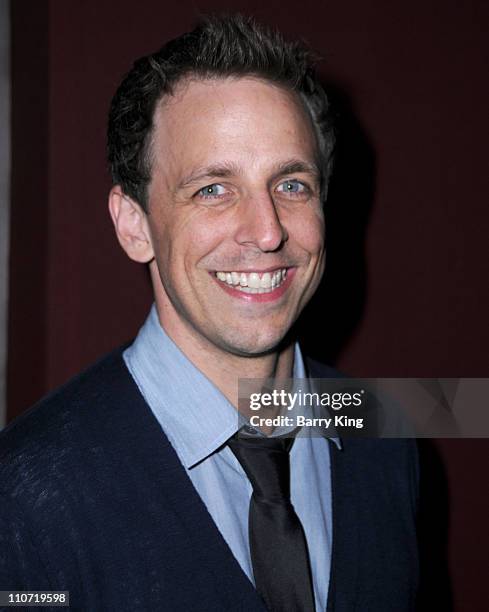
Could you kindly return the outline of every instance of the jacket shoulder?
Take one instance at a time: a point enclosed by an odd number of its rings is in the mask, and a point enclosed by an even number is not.
[[[102,432],[107,432],[108,422],[117,404],[117,397],[123,397],[132,386],[137,389],[125,365],[122,354],[125,347],[121,347],[102,358],[59,388],[52,392],[10,423],[0,434],[0,488],[5,489],[12,478],[16,480],[22,476],[25,482],[26,475],[33,473],[37,474],[46,469],[51,469],[69,456],[70,451],[92,444],[95,438]]]

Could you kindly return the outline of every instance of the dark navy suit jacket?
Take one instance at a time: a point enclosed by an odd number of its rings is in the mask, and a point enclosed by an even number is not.
[[[126,368],[119,349],[31,409],[0,434],[0,590],[70,590],[71,610],[82,611],[265,612],[265,607],[229,549],[192,484],[178,458]],[[418,474],[415,444],[410,440],[344,439],[342,451],[331,446],[333,525],[333,543],[328,612],[400,612],[414,610],[418,571],[415,525]],[[309,361],[310,376],[317,377],[332,375],[325,367]]]

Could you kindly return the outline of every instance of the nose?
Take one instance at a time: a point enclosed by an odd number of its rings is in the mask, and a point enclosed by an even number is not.
[[[274,202],[269,193],[262,195],[248,198],[242,201],[238,211],[239,219],[238,228],[235,237],[237,242],[241,245],[245,245],[254,246],[264,252],[272,252],[278,250],[281,246],[288,238],[288,234]]]

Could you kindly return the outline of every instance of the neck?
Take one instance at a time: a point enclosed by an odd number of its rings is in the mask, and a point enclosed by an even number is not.
[[[214,358],[210,359],[203,353],[191,354],[187,355],[200,370],[210,379],[236,408],[238,407],[238,379],[273,379],[278,386],[281,381],[292,377],[294,361],[294,346],[292,342],[274,352],[259,356],[245,357],[227,354],[216,354]],[[259,391],[261,387],[255,390]]]

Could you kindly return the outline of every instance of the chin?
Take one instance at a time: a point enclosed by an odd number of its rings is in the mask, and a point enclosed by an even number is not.
[[[254,336],[245,338],[244,334],[239,337],[228,338],[224,339],[222,346],[226,351],[242,357],[256,357],[268,354],[278,350],[282,347],[283,342],[288,330],[282,330],[281,332],[277,332],[266,334],[259,337]]]

